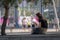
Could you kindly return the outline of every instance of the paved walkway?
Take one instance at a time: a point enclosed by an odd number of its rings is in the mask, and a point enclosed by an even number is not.
[[[32,29],[14,29],[11,31],[10,29],[6,29],[6,34],[9,35],[26,35],[27,33],[27,35],[31,34]],[[46,34],[60,34],[60,30],[59,32],[56,32],[56,29],[48,29]],[[1,33],[1,29],[0,31]],[[0,33],[0,35],[1,35],[1,34]]]
[[[13,32],[31,32],[33,30],[31,29],[13,29],[11,32],[11,29],[6,29],[6,33]],[[56,29],[48,29],[47,32],[57,32]],[[1,29],[0,31],[1,33]]]

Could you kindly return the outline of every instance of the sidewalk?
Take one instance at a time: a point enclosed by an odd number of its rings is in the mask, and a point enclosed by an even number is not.
[[[12,32],[31,32],[33,30],[31,29],[13,29]],[[56,29],[48,29],[47,32],[56,32]],[[6,29],[6,33],[8,33],[12,31],[10,29]],[[1,33],[1,29],[0,31]]]

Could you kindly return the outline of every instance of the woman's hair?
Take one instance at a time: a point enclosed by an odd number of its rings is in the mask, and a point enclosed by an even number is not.
[[[38,12],[36,15],[38,18],[42,19],[43,18],[42,14]]]

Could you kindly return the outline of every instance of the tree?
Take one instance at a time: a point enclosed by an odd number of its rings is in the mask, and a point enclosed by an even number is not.
[[[52,0],[42,0],[42,6],[44,6],[46,8],[50,7],[49,6],[49,4],[53,5],[53,4]]]
[[[49,4],[53,4],[52,1],[53,0],[43,0],[43,5],[45,5],[45,7]]]
[[[39,0],[27,0],[27,2],[34,2],[35,4],[36,6]]]
[[[5,9],[5,13],[3,17],[3,22],[1,28],[1,35],[6,35],[5,32],[6,25],[8,17],[9,7],[13,5],[15,3],[16,3],[17,0],[0,0],[1,3],[0,4],[2,4]]]
[[[3,22],[1,28],[1,35],[6,35],[5,30],[8,17],[9,7],[11,7],[13,4],[17,4],[15,6],[17,9],[18,5],[16,2],[18,1],[16,0],[0,0],[0,6],[2,6],[2,4],[5,9],[5,13],[3,17]],[[21,1],[23,0],[18,0],[19,3],[23,2]],[[28,1],[28,0],[27,1],[27,2],[31,2],[31,0]]]

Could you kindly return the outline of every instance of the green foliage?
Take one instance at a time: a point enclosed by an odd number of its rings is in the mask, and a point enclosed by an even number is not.
[[[32,2],[33,1],[35,4],[36,6],[39,0],[31,0],[27,0],[27,2]]]
[[[46,12],[44,14],[45,19],[46,18],[48,18],[48,16]]]
[[[1,4],[1,5],[6,6],[10,5],[8,4],[12,5],[17,1],[15,0],[0,0]]]
[[[49,4],[53,4],[52,1],[53,0],[43,0],[43,5],[45,5],[45,6]]]
[[[0,0],[0,5],[9,5],[9,3],[12,7],[13,4],[18,4],[16,2],[18,1],[20,4],[22,0]]]
[[[31,2],[31,0],[27,0],[27,2]]]
[[[16,2],[18,1],[20,3],[24,0],[0,0],[0,6],[1,4],[4,5],[9,5],[9,3],[12,7],[13,4],[18,4]],[[25,0],[28,2],[32,2],[33,1],[36,5],[38,2],[38,0]]]
[[[12,5],[17,1],[15,0],[11,0],[8,2]]]
[[[39,0],[35,0],[35,4],[36,6]]]
[[[31,11],[30,13],[27,9],[26,11],[26,16],[31,16]]]
[[[18,0],[19,4],[20,3],[24,0]]]

